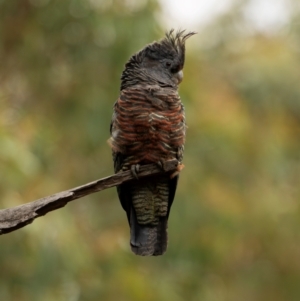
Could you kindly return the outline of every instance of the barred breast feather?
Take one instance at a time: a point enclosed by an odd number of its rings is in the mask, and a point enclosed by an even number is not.
[[[130,157],[126,160],[130,164],[156,162],[167,159],[176,158],[180,161],[182,160],[182,150],[185,140],[185,122],[184,109],[179,96],[176,90],[169,88],[162,88],[158,86],[147,86],[143,87],[135,86],[121,91],[120,97],[114,107],[114,114],[112,124],[110,143],[114,152],[119,152]]]

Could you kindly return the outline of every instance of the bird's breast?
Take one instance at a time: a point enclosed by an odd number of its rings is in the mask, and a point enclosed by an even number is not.
[[[134,156],[140,162],[156,162],[162,159],[174,158],[179,147],[184,144],[185,136],[185,124],[184,109],[177,92],[172,90],[156,94],[148,89],[129,89],[122,92],[120,97],[116,103],[114,109],[115,111],[110,141],[113,151],[122,153],[129,156]]]

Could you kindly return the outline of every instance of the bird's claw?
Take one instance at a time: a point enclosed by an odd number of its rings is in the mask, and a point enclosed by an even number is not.
[[[134,177],[138,180],[139,179],[138,174],[140,167],[140,165],[138,164],[134,164],[136,165],[131,165],[131,172]]]

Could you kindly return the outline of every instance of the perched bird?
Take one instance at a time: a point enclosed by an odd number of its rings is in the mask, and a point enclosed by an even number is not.
[[[182,163],[186,129],[184,109],[178,94],[178,86],[182,80],[185,55],[185,41],[196,33],[181,31],[176,33],[172,30],[161,40],[150,44],[132,56],[126,64],[121,77],[121,90],[119,99],[115,102],[110,130],[111,136],[108,142],[112,148],[115,172],[130,170],[136,175],[136,180],[118,185],[117,190],[122,207],[126,211],[131,233],[130,243],[132,251],[138,255],[161,255],[167,250],[167,223],[170,210],[175,194],[179,172],[171,177],[167,174],[138,179],[138,167],[143,164],[156,163],[162,167],[165,160],[176,159]]]

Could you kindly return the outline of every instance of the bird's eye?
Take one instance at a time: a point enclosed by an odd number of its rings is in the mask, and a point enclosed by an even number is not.
[[[166,65],[164,66],[168,68],[171,67],[172,63],[169,61],[165,61],[164,65]]]

